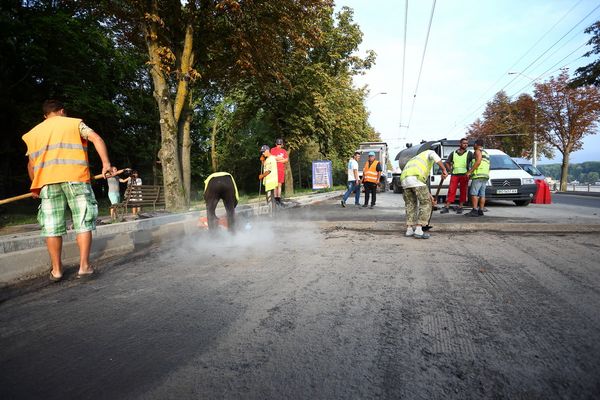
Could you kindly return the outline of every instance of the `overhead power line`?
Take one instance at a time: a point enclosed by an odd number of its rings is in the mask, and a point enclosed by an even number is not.
[[[587,14],[580,20],[548,48],[541,54],[523,69],[522,68],[521,72],[526,72],[530,68],[554,47],[559,43],[590,16],[597,10],[600,8],[600,3],[592,10]],[[466,115],[460,120],[458,124],[461,124],[470,117],[477,112],[487,104],[487,100],[486,102],[480,105],[475,109]],[[500,89],[497,92],[504,90],[506,87],[510,86],[513,82],[519,78],[519,75],[517,75]],[[452,131],[455,127],[450,130]]]
[[[405,0],[405,7],[404,30],[403,46],[402,67],[401,77],[400,106],[400,126],[402,126],[403,103],[404,95],[405,71],[406,54],[407,36],[407,31],[408,9],[408,0]]]
[[[436,0],[433,0],[433,2],[429,21],[427,31],[425,42],[420,65],[418,76],[414,93],[412,101],[411,109],[407,125],[407,129],[409,129],[413,114],[416,99],[419,86],[425,58],[431,28],[436,4]]]
[[[551,71],[558,65],[568,58],[576,52],[588,44],[588,41],[585,42],[570,53],[554,64],[534,79],[529,82],[524,86],[520,89],[511,95],[512,98],[516,94],[520,93],[532,84],[538,80],[546,74]]]
[[[472,109],[475,105],[479,104],[480,100],[485,97],[487,93],[495,87],[502,80],[507,76],[508,72],[512,71],[516,65],[532,51],[545,37],[577,7],[583,0],[580,0],[573,6],[558,20],[530,47],[502,74],[498,77],[496,81],[487,88],[467,109]]]

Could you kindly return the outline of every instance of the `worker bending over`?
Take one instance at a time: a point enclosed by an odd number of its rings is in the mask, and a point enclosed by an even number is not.
[[[222,199],[227,215],[228,228],[230,232],[235,232],[235,209],[239,200],[239,195],[235,181],[231,174],[224,172],[217,172],[210,175],[205,181],[204,199],[206,204],[206,208],[209,231],[218,228],[218,219],[215,212],[218,202]]]
[[[431,195],[427,185],[427,181],[434,163],[438,164],[442,171],[442,180],[448,176],[447,171],[440,157],[433,150],[426,150],[416,155],[408,161],[403,170],[400,177],[405,205],[406,211],[407,237],[413,236],[419,239],[428,239],[431,235],[422,231],[422,226],[427,225],[431,216],[432,206],[435,201]]]

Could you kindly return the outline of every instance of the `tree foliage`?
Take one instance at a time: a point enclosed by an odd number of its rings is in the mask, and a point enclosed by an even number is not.
[[[600,84],[600,21],[597,21],[584,31],[592,36],[588,43],[593,48],[584,54],[585,57],[591,57],[595,56],[595,60],[585,66],[578,68],[575,73],[576,77],[571,82],[571,86],[578,87],[580,86],[593,85],[599,88]]]
[[[358,142],[378,136],[367,122],[368,115],[363,104],[367,90],[353,88],[352,77],[370,67],[374,61],[373,52],[360,56],[357,51],[363,36],[349,8],[334,16],[331,0],[236,1],[232,0],[197,1],[153,0],[112,1],[104,0],[2,2],[0,32],[5,40],[0,42],[0,90],[7,135],[2,136],[3,165],[8,173],[0,178],[0,192],[11,196],[27,189],[24,149],[20,136],[41,120],[40,105],[46,98],[55,97],[65,101],[69,115],[80,117],[105,138],[113,164],[140,169],[145,182],[164,183],[169,191],[169,207],[178,208],[197,193],[203,179],[212,170],[211,147],[214,132],[215,158],[219,168],[233,173],[242,191],[257,191],[256,174],[260,166],[257,155],[258,145],[273,143],[276,136],[285,138],[293,160],[287,173],[302,185],[309,183],[311,159],[329,157],[341,171],[345,160]]]
[[[568,175],[569,156],[574,151],[581,149],[583,144],[582,139],[587,135],[597,133],[597,127],[600,116],[600,89],[593,86],[585,86],[574,88],[570,87],[568,71],[563,70],[559,76],[550,78],[547,82],[535,84],[535,96],[540,112],[539,118],[543,127],[542,134],[545,140],[562,154],[561,190],[566,190],[566,186]]]
[[[538,138],[538,156],[552,156],[551,148],[542,140],[540,122],[537,117],[538,113],[537,106],[533,98],[527,94],[521,94],[515,101],[511,99],[502,91],[497,93],[487,105],[482,117],[476,120],[468,129],[468,136],[472,137],[485,138],[486,142],[489,147],[497,148],[514,157],[530,157],[533,149],[534,137]]]

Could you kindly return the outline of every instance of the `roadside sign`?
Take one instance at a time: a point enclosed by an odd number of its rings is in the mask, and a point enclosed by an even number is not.
[[[312,162],[312,189],[315,190],[330,188],[332,187],[332,162],[328,160],[317,160]]]

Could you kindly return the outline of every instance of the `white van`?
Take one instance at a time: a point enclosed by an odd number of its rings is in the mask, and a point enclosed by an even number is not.
[[[518,206],[525,206],[529,205],[536,191],[536,186],[534,178],[526,172],[509,156],[500,150],[494,149],[484,149],[490,157],[490,178],[488,181],[486,189],[486,200],[507,200],[512,201]],[[439,168],[436,164],[430,176],[430,183],[431,193],[434,195],[441,179]],[[447,177],[443,185],[439,196],[446,196],[451,177]]]

